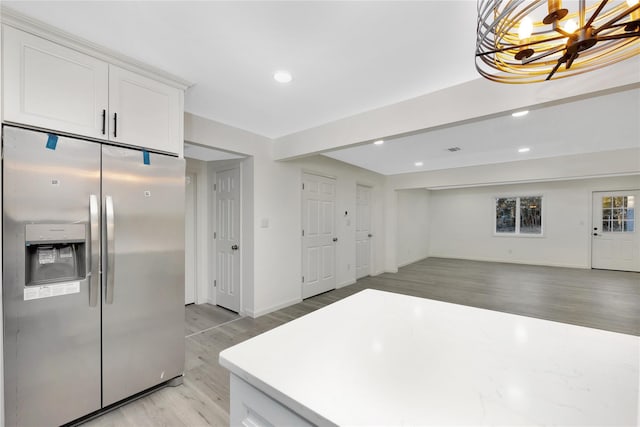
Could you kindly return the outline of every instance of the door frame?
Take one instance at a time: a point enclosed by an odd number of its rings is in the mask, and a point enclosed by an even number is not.
[[[217,190],[216,186],[218,173],[224,172],[237,169],[239,176],[238,210],[239,238],[240,245],[239,258],[239,282],[240,304],[238,314],[245,316],[244,289],[244,251],[248,249],[243,247],[243,228],[244,208],[243,203],[244,187],[243,176],[244,162],[232,160],[228,162],[220,161],[220,164],[213,164],[212,169],[210,185],[211,203],[209,207],[211,225],[209,234],[210,248],[209,254],[210,272],[210,282],[207,302],[213,305],[217,305],[217,288],[214,284],[218,277],[217,252],[217,239],[213,236],[217,234]]]
[[[184,174],[195,174],[197,184],[196,193],[196,221],[195,226],[196,230],[196,275],[195,304],[207,303],[207,288],[206,286],[208,274],[207,267],[208,263],[207,236],[205,232],[207,229],[208,204],[206,203],[208,190],[207,181],[206,166],[198,167],[194,167],[189,163]]]
[[[354,234],[356,246],[355,253],[355,280],[358,281],[357,272],[357,223],[358,219],[357,214],[357,195],[358,187],[364,187],[369,189],[370,193],[369,213],[370,225],[370,233],[373,236],[370,238],[369,259],[369,268],[368,275],[360,278],[362,278],[373,275],[374,269],[375,251],[373,242],[376,236],[374,232],[374,211],[373,207],[374,201],[374,188],[373,184],[356,181],[356,194],[355,200],[356,210],[355,221],[356,221]]]

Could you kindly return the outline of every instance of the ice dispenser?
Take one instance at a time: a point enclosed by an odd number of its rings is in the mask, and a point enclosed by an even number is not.
[[[26,284],[28,286],[84,279],[86,275],[87,255],[87,232],[85,224],[27,224],[25,228]]]

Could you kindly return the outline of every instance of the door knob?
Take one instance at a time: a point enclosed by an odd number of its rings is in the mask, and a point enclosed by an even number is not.
[[[338,240],[339,239],[335,237],[331,240],[333,240],[333,242],[337,242]]]
[[[593,233],[593,236],[598,236],[598,233]]]
[[[232,251],[233,250],[237,250],[239,249],[238,245],[235,244],[231,246]]]
[[[369,239],[370,238],[374,236],[372,234],[368,234]]]

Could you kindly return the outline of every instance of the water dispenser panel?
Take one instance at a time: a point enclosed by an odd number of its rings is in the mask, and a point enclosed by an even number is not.
[[[74,242],[84,242],[86,239],[86,224],[27,224],[25,227],[25,239],[26,245],[34,244],[49,243]]]
[[[87,224],[26,224],[25,229],[25,246],[26,286],[31,286],[83,279],[86,275],[87,255]]]

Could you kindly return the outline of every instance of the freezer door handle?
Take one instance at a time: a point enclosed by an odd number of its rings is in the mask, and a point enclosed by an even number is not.
[[[114,282],[115,261],[114,242],[114,234],[115,230],[113,201],[111,196],[105,196],[105,203],[106,229],[105,231],[106,249],[107,254],[106,259],[106,264],[105,268],[106,272],[105,301],[106,304],[113,304]]]
[[[89,248],[88,252],[89,272],[89,305],[93,307],[97,306],[99,290],[99,280],[100,278],[98,272],[99,242],[99,218],[98,199],[96,195],[91,194],[89,202],[90,217],[89,218]]]

